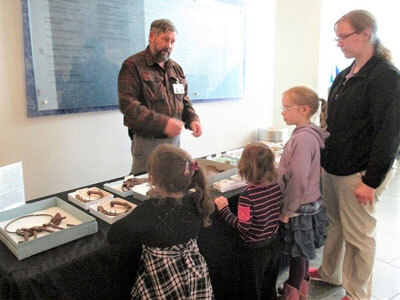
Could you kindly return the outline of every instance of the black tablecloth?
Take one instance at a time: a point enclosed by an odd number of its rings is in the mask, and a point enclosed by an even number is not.
[[[94,234],[46,251],[20,261],[13,254],[4,244],[0,242],[0,299],[130,299],[130,291],[133,284],[141,251],[141,246],[137,244],[124,245],[123,249],[108,245],[106,238],[107,232],[110,225],[98,218],[98,232]],[[239,240],[237,234],[224,222],[215,213],[212,217],[213,223],[211,227],[202,229],[198,238],[198,243],[200,250],[207,262],[216,299],[235,299],[238,285],[237,252]],[[237,197],[240,191],[234,191],[225,195],[229,197],[231,209],[235,210],[237,203]],[[70,203],[67,199],[68,192],[54,195]],[[125,198],[137,204],[141,202],[130,197]],[[96,186],[102,187],[102,183]]]

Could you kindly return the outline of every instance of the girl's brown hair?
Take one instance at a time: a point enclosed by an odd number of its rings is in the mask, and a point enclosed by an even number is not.
[[[273,151],[266,145],[260,142],[254,142],[249,144],[245,147],[241,157],[238,164],[239,175],[244,179],[249,182],[254,184],[258,184],[268,182],[272,183],[277,181],[278,175],[277,169],[275,163],[275,156]]]
[[[319,98],[318,94],[312,89],[306,86],[296,86],[285,91],[283,94],[290,98],[293,104],[300,106],[308,106],[310,109],[310,117],[314,115],[318,110],[321,102],[320,124],[322,128],[326,128],[327,106],[327,102],[325,99]]]
[[[205,227],[211,224],[210,215],[214,210],[214,204],[209,197],[208,192],[205,174],[201,166],[196,163],[187,152],[175,146],[168,144],[161,144],[153,151],[147,164],[147,168],[150,178],[151,183],[160,190],[169,193],[176,193],[183,192],[184,194],[188,194],[190,189],[195,189],[194,195],[197,209],[203,217],[203,223]]]

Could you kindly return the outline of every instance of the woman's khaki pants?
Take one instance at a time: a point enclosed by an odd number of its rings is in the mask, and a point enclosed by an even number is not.
[[[351,299],[371,299],[372,277],[376,247],[376,234],[375,230],[377,221],[375,214],[376,206],[383,191],[394,175],[395,167],[393,167],[382,184],[375,190],[375,197],[373,205],[363,205],[358,203],[354,193],[356,189],[361,183],[361,177],[365,172],[361,172],[347,176],[337,176],[330,174],[323,170],[322,175],[322,186],[324,201],[326,208],[329,224],[327,232],[327,238],[324,246],[322,266],[318,269],[321,277],[328,282],[338,285],[342,285],[346,291],[346,295]]]

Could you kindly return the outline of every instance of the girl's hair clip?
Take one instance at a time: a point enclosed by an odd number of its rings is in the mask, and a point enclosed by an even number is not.
[[[195,162],[192,162],[191,170],[194,171],[198,171],[199,170],[199,166],[197,161],[193,161]]]
[[[185,167],[184,174],[185,176],[189,176],[191,172],[191,171],[195,172],[199,170],[198,162],[196,161],[192,162],[186,161],[186,165]]]
[[[184,175],[186,176],[190,175],[190,166],[189,161],[186,161],[186,167],[185,165]]]

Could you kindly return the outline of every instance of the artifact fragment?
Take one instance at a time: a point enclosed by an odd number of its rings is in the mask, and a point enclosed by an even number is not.
[[[206,165],[205,167],[204,165],[205,173],[206,173],[206,177],[207,177],[220,173],[225,171],[220,169],[219,169],[216,167],[212,165]]]
[[[98,211],[106,215],[111,216],[117,216],[128,212],[133,209],[132,208],[132,207],[129,203],[121,201],[115,200],[110,201],[110,203],[111,208],[113,208],[115,206],[120,206],[125,207],[125,211],[119,212],[118,213],[115,209],[114,212],[110,209],[110,210],[105,209],[104,207],[99,205],[97,208]]]
[[[85,203],[103,198],[104,196],[103,192],[99,189],[95,190],[87,190],[86,193],[87,196],[83,195],[82,197],[81,193],[83,192],[77,193],[75,194],[75,198]],[[96,196],[92,198],[92,195],[96,195]]]
[[[127,191],[131,189],[133,187],[137,185],[139,185],[145,183],[149,181],[148,178],[131,178],[124,181],[121,187],[122,191],[126,192]]]
[[[8,233],[15,234],[23,237],[25,241],[21,241],[18,243],[29,241],[29,237],[33,236],[35,240],[37,237],[37,233],[45,231],[46,232],[53,233],[53,230],[48,229],[48,227],[59,229],[61,230],[65,228],[58,226],[66,216],[62,217],[60,213],[56,213],[53,217],[51,214],[31,214],[19,217],[11,221],[5,226],[4,230]],[[16,231],[12,231],[8,230],[9,225],[15,222],[24,218],[33,217],[37,217],[39,216],[46,216],[51,218],[49,222],[38,226],[34,226],[27,228],[17,228]]]

